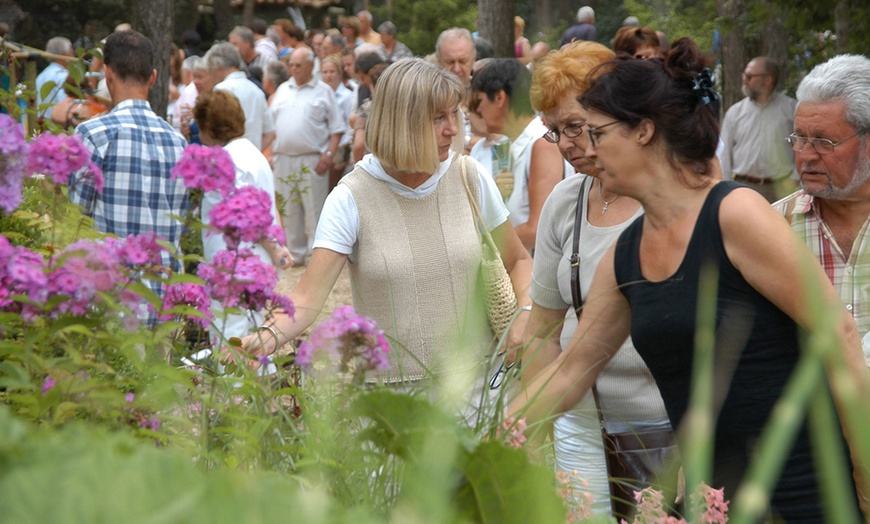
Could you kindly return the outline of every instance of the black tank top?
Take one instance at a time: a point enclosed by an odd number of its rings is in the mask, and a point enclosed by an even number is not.
[[[647,282],[641,273],[639,251],[643,227],[643,216],[636,220],[620,235],[615,252],[615,273],[617,281],[632,310],[631,335],[638,352],[645,361],[657,382],[673,427],[678,427],[688,407],[695,341],[696,318],[702,268],[709,267],[718,279],[716,303],[715,381],[714,388],[717,401],[721,406],[715,433],[714,487],[726,487],[726,498],[733,498],[755,444],[775,402],[780,395],[799,357],[798,329],[794,321],[752,287],[731,263],[725,251],[719,220],[721,200],[740,185],[732,182],[719,182],[709,193],[699,215],[682,263],[672,276],[660,282]],[[806,425],[798,436],[773,497],[773,510],[788,522],[814,522],[822,520]]]

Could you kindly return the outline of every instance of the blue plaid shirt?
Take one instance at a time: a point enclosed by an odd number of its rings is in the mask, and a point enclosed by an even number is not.
[[[128,235],[152,232],[173,244],[179,254],[183,224],[174,216],[183,216],[189,207],[188,194],[181,178],[172,181],[170,171],[180,158],[186,142],[182,135],[152,111],[146,100],[125,100],[113,108],[111,112],[80,124],[75,130],[91,153],[91,159],[103,172],[106,183],[102,193],[97,193],[90,179],[80,177],[81,173],[70,178],[69,184],[71,201],[82,206],[87,214],[94,219],[98,230],[123,238]],[[178,272],[182,270],[180,259],[173,254],[163,253],[163,264]],[[145,282],[162,297],[160,286],[150,281]]]

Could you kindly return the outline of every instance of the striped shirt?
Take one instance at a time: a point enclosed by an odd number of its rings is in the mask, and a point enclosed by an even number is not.
[[[152,111],[146,100],[124,100],[109,113],[80,124],[75,132],[91,152],[91,159],[103,172],[106,183],[102,193],[97,193],[90,179],[75,175],[69,181],[71,202],[82,206],[86,214],[94,218],[97,230],[123,238],[129,235],[153,232],[174,245],[179,253],[183,225],[175,216],[183,216],[188,210],[188,194],[181,178],[172,180],[170,171],[180,158],[186,142],[182,135]],[[164,252],[162,256],[164,265],[178,272],[182,270],[180,259],[173,254]],[[162,296],[159,283],[147,280],[149,287]]]
[[[870,330],[870,235],[868,235],[868,219],[857,236],[848,260],[845,256],[828,225],[821,219],[821,211],[815,198],[800,190],[773,205],[778,212],[790,220],[791,226],[796,233],[809,247],[821,264],[825,272],[837,291],[846,308],[856,320],[859,334],[863,338]]]

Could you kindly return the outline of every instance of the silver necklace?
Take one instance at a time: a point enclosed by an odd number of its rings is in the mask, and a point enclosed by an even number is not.
[[[599,196],[603,203],[603,206],[601,214],[604,215],[608,209],[609,205],[617,200],[622,195],[618,195],[608,202],[603,196],[601,188],[601,183],[599,180],[598,186],[598,190]]]

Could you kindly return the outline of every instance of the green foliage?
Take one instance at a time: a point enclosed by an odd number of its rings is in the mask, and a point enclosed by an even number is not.
[[[638,0],[623,0],[623,4],[627,13],[638,17],[640,24],[665,33],[670,43],[681,37],[688,37],[692,39],[704,50],[708,52],[712,49],[712,42],[713,32],[717,28],[716,5],[715,0],[660,0],[653,2]]]
[[[370,10],[376,20],[390,20],[397,25],[398,31],[397,39],[407,45],[415,55],[422,56],[434,53],[437,37],[444,30],[453,27],[464,27],[473,32],[476,30],[477,10],[476,2],[469,0],[392,0],[392,19],[389,15],[386,6],[372,6]]]

